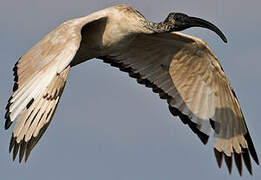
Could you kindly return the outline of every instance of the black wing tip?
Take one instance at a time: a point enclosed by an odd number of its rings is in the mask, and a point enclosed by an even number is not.
[[[12,122],[10,117],[11,113],[9,109],[12,104],[11,102],[10,102],[13,97],[12,95],[9,99],[7,104],[5,108],[6,110],[6,112],[4,118],[6,119],[5,124],[5,130],[6,130],[11,126]]]
[[[17,84],[18,80],[18,72],[17,74],[18,66],[17,68],[18,62],[20,60],[18,60],[15,65],[13,69],[13,73],[15,84],[14,82],[13,88],[13,92],[15,92],[18,88],[18,82]]]
[[[223,153],[218,151],[215,147],[214,150],[214,152],[219,169],[220,168],[221,168],[223,160]]]
[[[252,166],[250,157],[248,149],[244,148],[242,148],[242,154],[244,162],[245,165],[248,171],[251,175],[253,175],[252,172]]]
[[[255,148],[250,135],[248,131],[244,136],[244,137],[246,140],[248,145],[248,149],[252,158],[253,158],[257,165],[259,165],[259,161],[258,156],[256,152]]]
[[[30,147],[27,147],[25,154],[25,163],[26,163],[29,157],[32,150],[33,146],[30,145]]]
[[[10,118],[10,114],[11,114],[8,110],[5,115],[5,120],[6,118],[4,129],[5,127],[5,131],[6,130],[11,126],[12,122]]]
[[[232,166],[233,162],[232,164],[233,160],[232,162],[232,156],[229,156],[225,155],[224,157],[229,173],[230,175],[232,171]]]
[[[242,158],[241,154],[235,152],[234,155],[234,160],[237,168],[240,176],[242,176]]]
[[[228,156],[223,152],[218,151],[215,147],[214,150],[214,152],[218,166],[220,169],[222,165],[223,157],[224,157],[229,174],[233,173],[232,172],[233,161],[232,160],[233,156],[232,155],[234,155],[234,159],[236,166],[238,170],[239,175],[242,176],[242,171],[243,167],[242,162],[242,158],[244,161],[244,165],[245,163],[246,168],[250,174],[251,175],[253,175],[252,171],[252,167],[250,157],[248,151],[248,149],[243,149],[242,153],[238,153],[234,152],[233,153],[231,156]]]
[[[16,81],[13,86],[13,92],[15,92],[18,88],[18,83]]]
[[[18,143],[16,142],[16,138],[13,137],[13,134],[12,137],[10,141],[9,149],[9,153],[11,153],[13,151],[12,155],[12,159],[14,162],[19,152],[19,158],[18,160],[20,164],[25,156],[25,162],[26,162],[30,154],[31,150],[28,149],[28,142],[27,142],[23,139],[22,141]]]
[[[208,142],[209,136],[205,134],[198,130],[198,133],[197,134],[203,144],[206,145]]]
[[[12,150],[16,141],[16,138],[14,138],[13,133],[12,135],[9,146],[9,152],[10,154]]]
[[[27,143],[24,139],[21,143],[20,147],[19,156],[19,163],[21,163],[24,156],[25,151],[27,146]]]
[[[15,161],[16,157],[17,156],[20,145],[20,143],[15,142],[13,149],[13,161]]]
[[[179,117],[183,123],[188,125],[195,134],[197,134],[197,135],[203,144],[206,145],[208,141],[209,137],[209,136],[205,134],[198,129],[198,124],[195,123],[190,120],[188,116],[181,113],[177,108],[173,107],[170,105],[169,104],[169,109],[173,116],[179,116]]]
[[[7,104],[5,108],[6,109],[5,120],[6,118],[5,125],[5,130],[6,130],[11,126],[12,122],[10,119],[10,114],[9,107],[10,107],[12,103],[10,102],[13,97],[12,95],[9,99]],[[18,61],[15,64],[13,69],[14,81],[15,81],[13,87],[13,92],[14,92],[18,89],[18,85],[17,80],[18,82],[18,76],[17,72],[18,68],[17,66],[21,57],[20,57]]]

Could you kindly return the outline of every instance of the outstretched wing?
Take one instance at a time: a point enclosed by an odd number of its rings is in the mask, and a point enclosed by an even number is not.
[[[28,158],[33,148],[39,140],[49,125],[57,106],[63,91],[67,78],[70,69],[70,65],[67,68],[60,73],[54,76],[50,83],[46,87],[41,90],[40,94],[35,96],[31,98],[30,102],[20,112],[17,117],[17,122],[15,125],[12,135],[9,148],[9,152],[13,151],[13,159],[14,161],[19,150],[19,159],[20,163],[25,153],[25,161]],[[10,105],[8,111],[12,116],[12,110],[9,110],[12,105]],[[7,122],[11,120],[7,117]]]
[[[236,164],[240,173],[242,172],[242,162],[241,157],[243,157],[246,166],[250,173],[252,173],[250,157],[248,151],[254,160],[259,163],[255,149],[246,126],[238,101],[230,84],[213,52],[202,40],[179,33],[164,33],[162,34],[152,34],[148,35],[142,34],[137,35],[135,39],[130,42],[128,46],[117,51],[107,52],[108,56],[100,57],[105,62],[117,67],[121,70],[128,72],[130,76],[136,78],[138,82],[152,88],[154,92],[158,92],[162,99],[167,99],[171,113],[177,116],[197,134],[204,144],[206,144],[212,127],[215,132],[215,153],[219,166],[221,165],[223,153],[225,156],[226,163],[230,172],[232,167],[232,155],[234,154]]]
[[[86,17],[65,22],[59,26],[40,41],[18,60],[13,70],[15,75],[14,82],[13,93],[8,102],[6,109],[6,116],[5,129],[8,129],[16,118],[17,121],[15,125],[10,144],[9,152],[13,151],[13,159],[15,159],[18,152],[20,152],[19,161],[21,161],[26,150],[26,161],[32,149],[46,130],[51,120],[63,91],[70,68],[70,64],[78,51],[82,39],[81,34],[82,27],[87,24],[102,18],[103,14],[100,17],[94,14]]]

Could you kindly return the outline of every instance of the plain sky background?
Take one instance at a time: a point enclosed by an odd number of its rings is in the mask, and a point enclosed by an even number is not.
[[[4,131],[4,116],[6,103],[12,91],[13,80],[12,69],[17,59],[45,35],[58,25],[66,20],[87,15],[97,10],[117,4],[129,4],[141,12],[145,17],[156,22],[163,21],[170,11],[182,12],[208,20],[220,27],[227,37],[229,44],[224,44],[213,32],[200,28],[193,28],[184,32],[204,39],[211,47],[218,57],[236,92],[243,110],[249,130],[260,158],[261,152],[261,123],[260,119],[261,105],[260,99],[261,85],[261,61],[260,57],[261,27],[261,1],[257,0],[248,1],[244,0],[156,0],[152,1],[146,0],[113,1],[99,0],[1,0],[0,13],[0,57],[1,61],[0,72],[0,106],[1,120],[0,143],[0,169],[1,179],[10,180],[29,180],[34,179],[41,180],[58,179],[69,180],[73,179],[110,180],[147,180],[204,179],[220,180],[227,179],[240,179],[235,167],[233,168],[233,172],[230,176],[225,166],[218,170],[213,151],[213,137],[207,145],[203,145],[190,129],[169,113],[166,102],[162,100],[149,89],[137,84],[134,79],[129,78],[127,74],[96,60],[90,61],[72,69],[62,98],[53,120],[46,133],[34,149],[27,163],[12,162],[12,157],[7,153],[12,129]],[[261,168],[254,163],[253,168],[254,175],[252,178],[244,168],[242,179],[261,179]]]

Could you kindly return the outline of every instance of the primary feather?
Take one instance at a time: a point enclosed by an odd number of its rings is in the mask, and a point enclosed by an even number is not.
[[[136,78],[138,83],[144,84],[160,95],[161,99],[166,99],[171,113],[175,116],[179,116],[183,123],[187,124],[198,136],[204,144],[207,143],[211,130],[214,129],[214,152],[220,168],[224,156],[229,172],[231,172],[233,155],[240,174],[242,173],[242,158],[251,174],[252,170],[250,156],[259,164],[258,158],[237,99],[233,90],[222,68],[213,52],[206,43],[197,38],[180,33],[171,33],[168,26],[162,24],[156,25],[148,21],[139,13],[131,7],[123,5],[118,5],[94,13],[88,16],[68,21],[59,26],[40,41],[18,60],[14,68],[15,81],[13,94],[9,100],[7,107],[5,129],[9,128],[12,123],[16,118],[15,125],[10,143],[10,153],[13,149],[13,160],[19,151],[19,162],[25,156],[26,161],[32,150],[43,134],[50,123],[64,88],[70,68],[92,58],[98,58],[128,73],[132,77]],[[149,25],[159,29],[148,28]]]

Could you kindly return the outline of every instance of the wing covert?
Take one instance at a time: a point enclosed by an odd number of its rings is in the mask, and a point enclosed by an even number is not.
[[[15,78],[14,81],[13,93],[8,102],[6,109],[6,116],[5,129],[8,129],[16,119],[16,122],[10,143],[9,151],[13,151],[13,159],[15,159],[19,150],[19,161],[21,161],[26,152],[25,159],[26,161],[31,151],[43,134],[51,121],[51,120],[63,91],[71,65],[71,63],[79,49],[82,38],[81,33],[82,27],[90,22],[93,22],[104,17],[95,15],[68,21],[60,25],[41,40],[20,58],[13,69]]]
[[[149,34],[151,35],[141,34],[137,35],[126,47],[116,51],[105,53],[110,55],[100,58],[123,71],[128,72],[130,76],[136,78],[137,82],[152,88],[154,92],[158,93],[162,99],[167,99],[170,111],[175,116],[179,116],[181,120],[191,128],[199,137],[204,144],[207,142],[211,129],[214,129],[215,135],[215,151],[225,155],[226,161],[230,172],[232,164],[231,161],[232,154],[236,154],[235,160],[240,173],[241,173],[240,166],[241,160],[239,157],[249,151],[253,158],[258,164],[258,160],[251,138],[244,137],[249,134],[238,101],[230,84],[215,55],[205,42],[199,39],[179,33],[162,33],[160,34]],[[251,174],[251,164],[249,156],[245,156],[246,165]],[[219,165],[222,158],[217,158]]]

